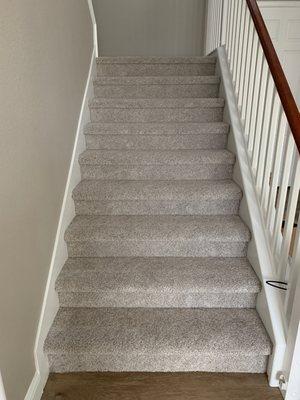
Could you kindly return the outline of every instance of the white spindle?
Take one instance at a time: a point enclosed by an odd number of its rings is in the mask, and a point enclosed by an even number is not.
[[[239,0],[237,8],[237,20],[236,24],[235,41],[236,42],[235,47],[233,58],[234,67],[233,74],[233,79],[235,86],[235,90],[237,91],[238,90],[237,83],[237,77],[239,58],[239,54],[241,49],[240,42],[241,29],[242,15],[242,10],[243,2]]]
[[[288,130],[287,139],[286,137],[287,142],[285,145],[285,149],[282,161],[281,169],[280,173],[278,186],[279,190],[278,191],[276,209],[274,217],[274,226],[272,234],[272,246],[273,250],[277,253],[278,249],[278,245],[281,244],[282,236],[281,232],[285,207],[288,188],[291,168],[292,163],[293,159],[293,148],[294,144],[293,137]]]
[[[255,40],[254,39],[254,25],[249,23],[249,33],[248,37],[247,50],[245,62],[246,66],[245,73],[245,78],[243,81],[243,85],[241,97],[241,119],[244,123],[245,125],[246,112],[248,109],[248,105],[249,99],[248,97],[249,85],[251,74],[251,67],[252,65],[250,61],[251,57],[251,55],[253,52],[253,48]]]
[[[230,70],[231,68],[232,56],[232,52],[234,41],[234,28],[235,12],[235,8],[236,0],[230,0],[231,7],[231,11],[230,18],[231,18],[230,23],[230,35],[228,45],[229,54],[228,55],[228,59]]]
[[[256,123],[254,127],[254,137],[252,157],[252,165],[253,171],[257,171],[258,158],[259,150],[261,142],[261,138],[264,132],[262,132],[263,126],[263,122],[266,118],[266,111],[267,89],[268,83],[270,75],[268,74],[269,70],[268,65],[265,59],[263,59],[263,64],[261,77],[261,81],[260,85],[257,106],[257,116]]]
[[[212,41],[211,45],[213,48],[213,46],[216,42],[216,31],[217,27],[216,20],[216,1],[213,1],[212,4],[212,12],[213,26],[211,27],[212,33]]]
[[[217,4],[217,38],[217,46],[218,48],[221,44],[221,35],[222,19],[222,1],[219,1]]]
[[[246,140],[248,140],[251,117],[251,112],[253,104],[253,94],[255,78],[255,74],[258,54],[259,47],[258,38],[256,34],[254,34],[253,46],[252,47],[251,57],[249,61],[251,65],[250,68],[250,74],[248,84],[247,92],[245,98],[246,103],[245,126],[245,136]]]
[[[222,31],[221,33],[222,25],[222,10],[223,0],[218,2],[218,39],[217,37],[218,42],[217,46],[219,46],[221,45],[221,41]]]
[[[250,31],[249,27],[250,21],[250,16],[248,12],[247,13],[246,3],[244,3],[244,22],[242,26],[243,27],[243,31],[241,43],[242,51],[240,57],[240,65],[238,77],[238,97],[237,102],[238,100],[238,106],[239,110],[241,110],[242,104],[242,98],[244,87],[244,86],[246,79],[246,68],[247,64],[246,62],[246,58],[249,42],[249,37]]]
[[[259,94],[260,88],[262,84],[262,69],[263,53],[262,48],[258,45],[258,53],[256,65],[255,67],[253,96],[251,104],[251,108],[250,121],[248,137],[248,149],[250,155],[253,151],[254,138],[257,133],[255,129],[257,122],[258,110],[259,98]]]
[[[217,21],[218,20],[217,13],[218,9],[217,11],[217,5],[215,0],[214,2],[214,22],[215,20],[214,25],[214,40],[213,44],[217,47],[217,39],[218,33],[217,35],[218,30]]]
[[[230,42],[231,48],[229,58],[230,68],[231,72],[233,68],[233,62],[234,54],[236,43],[236,33],[237,17],[236,19],[238,5],[237,4],[237,0],[232,0],[233,4],[232,19],[232,31],[231,44]]]
[[[228,59],[229,57],[229,46],[231,34],[231,30],[232,24],[231,25],[232,17],[232,0],[228,0],[228,2],[226,2],[227,6],[227,13],[226,32],[226,38],[225,43],[224,43],[227,54]]]
[[[282,271],[280,279],[286,279],[286,275],[285,270],[288,265],[288,260],[289,252],[291,247],[291,243],[292,235],[294,227],[296,210],[299,196],[300,186],[300,158],[297,156],[298,152],[294,144],[293,158],[295,162],[294,165],[291,183],[289,187],[288,202],[287,206],[284,221],[285,219],[284,227],[282,235],[283,236],[282,245],[280,251],[280,270]]]
[[[279,128],[276,139],[276,148],[273,160],[273,163],[271,175],[271,184],[269,197],[268,201],[267,216],[267,226],[270,232],[272,233],[275,214],[275,203],[278,187],[279,178],[281,170],[282,158],[283,149],[284,145],[284,140],[286,136],[287,126],[287,121],[284,112],[281,116],[281,119]]]
[[[229,1],[227,0],[222,0],[221,3],[222,3],[220,7],[220,18],[221,30],[220,28],[221,39],[220,44],[222,45],[226,45],[227,41],[228,23]]]
[[[265,189],[262,185],[263,183],[264,169],[266,165],[266,160],[268,156],[267,151],[267,145],[271,134],[273,137],[273,131],[271,131],[271,126],[273,110],[275,103],[275,89],[274,82],[271,77],[269,70],[268,72],[268,82],[266,98],[265,109],[263,121],[261,140],[258,155],[258,161],[256,175],[256,183],[257,189],[260,194]]]
[[[264,215],[266,215],[270,193],[271,185],[271,172],[274,158],[275,150],[275,142],[279,128],[279,126],[282,116],[282,110],[280,101],[279,97],[277,93],[275,93],[274,104],[273,102],[272,112],[270,132],[267,143],[266,157],[263,175],[263,185],[262,183],[263,190],[261,194],[261,206],[264,212]]]

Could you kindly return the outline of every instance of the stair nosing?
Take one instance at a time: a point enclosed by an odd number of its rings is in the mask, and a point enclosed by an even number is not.
[[[216,85],[220,83],[220,78],[214,75],[209,75],[207,76],[142,76],[112,76],[114,77],[108,76],[98,77],[93,80],[93,84],[96,86],[170,86],[168,85],[177,86],[185,85],[187,86],[191,86],[203,84],[204,85]]]
[[[103,64],[143,64],[141,65],[148,64],[216,64],[216,57],[209,56],[179,57],[159,57],[161,56],[154,57],[132,56],[104,56],[96,58],[96,63],[100,65]]]
[[[85,125],[84,132],[85,135],[125,135],[156,136],[160,135],[165,136],[205,135],[205,132],[196,133],[192,132],[187,133],[175,131],[173,134],[172,132],[165,133],[162,128],[172,128],[175,130],[180,127],[188,129],[195,128],[201,129],[206,128],[207,130],[212,129],[216,132],[209,132],[209,134],[227,135],[229,130],[229,124],[222,122],[176,122],[164,122],[160,123],[146,122],[143,123],[139,122],[129,122],[125,123],[115,122],[107,122],[103,123],[99,122],[91,122]],[[156,128],[155,133],[143,133],[142,131],[151,128]],[[114,129],[114,126],[117,129],[121,129],[121,132],[113,131],[114,133],[107,131]],[[139,130],[135,132],[129,132],[130,129],[135,129],[139,127]],[[157,133],[161,128],[162,132]],[[123,133],[125,129],[127,129],[126,133]]]
[[[223,108],[225,103],[224,99],[219,97],[199,98],[128,98],[107,98],[95,97],[89,101],[89,109],[120,109],[133,110],[162,109],[200,109]]]

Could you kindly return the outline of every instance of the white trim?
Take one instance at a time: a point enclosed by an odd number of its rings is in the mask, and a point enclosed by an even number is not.
[[[64,240],[64,234],[67,227],[75,216],[74,204],[72,197],[72,191],[81,179],[80,168],[78,162],[78,156],[85,148],[85,141],[83,131],[84,125],[90,121],[90,114],[88,104],[89,99],[93,97],[93,80],[96,76],[96,58],[98,54],[97,25],[93,7],[92,0],[87,0],[93,27],[93,50],[86,84],[79,116],[73,150],[62,204],[49,271],[38,326],[34,349],[34,357],[36,370],[24,400],[38,400],[40,399],[49,374],[49,368],[48,361],[43,351],[43,345],[56,314],[59,306],[57,294],[55,290],[55,281],[63,265],[67,258],[67,249]]]
[[[2,378],[1,371],[0,372],[0,400],[6,400],[6,396],[5,392]]]
[[[295,332],[296,336],[296,339],[294,343],[294,351],[292,357],[290,371],[287,384],[287,388],[286,393],[282,392],[286,400],[300,400],[300,378],[299,380],[300,374],[300,324],[299,322]]]
[[[37,400],[41,398],[42,397],[43,389],[47,379],[48,375],[48,372],[46,377],[46,375],[45,374],[45,379],[41,379],[41,377],[40,373],[36,370],[36,371],[30,385],[25,397],[24,400]]]
[[[66,229],[75,215],[74,203],[72,197],[72,191],[81,179],[80,169],[78,161],[79,154],[85,149],[85,141],[83,131],[84,126],[90,121],[90,116],[88,104],[89,99],[93,97],[93,80],[96,75],[96,66],[95,49],[93,49],[89,70],[82,103],[78,121],[76,135],[64,195],[55,240],[45,292],[38,326],[34,350],[34,355],[36,371],[25,398],[25,400],[39,400],[49,374],[49,368],[47,359],[43,351],[43,345],[58,309],[58,298],[55,289],[55,281],[63,265],[67,258],[67,249],[64,240],[64,234]]]
[[[262,291],[258,297],[257,309],[271,338],[273,345],[273,353],[270,359],[268,368],[269,382],[270,386],[278,386],[278,372],[282,367],[283,360],[286,341],[284,328],[285,324],[284,314],[279,292],[274,290],[265,283],[267,279],[273,279],[272,255],[270,251],[258,200],[256,194],[254,182],[247,154],[247,151],[232,81],[232,77],[228,67],[226,52],[224,47],[218,47],[217,52],[220,71],[223,82],[222,88],[226,99],[226,106],[229,116],[232,136],[229,139],[229,144],[230,150],[235,152],[237,157],[237,162],[234,174],[234,178],[243,188],[244,195],[241,203],[240,214],[241,218],[245,221],[252,233],[252,239],[249,244],[247,256],[260,279],[262,283]]]
[[[97,24],[95,16],[93,4],[92,0],[87,0],[89,8],[91,20],[92,20],[93,32],[93,43],[95,52],[95,56],[97,59],[99,50],[98,47],[98,33]]]

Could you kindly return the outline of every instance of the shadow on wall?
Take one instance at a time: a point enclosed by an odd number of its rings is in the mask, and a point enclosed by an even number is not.
[[[132,55],[147,56],[187,56],[202,55],[204,44],[205,10],[205,0],[93,0],[98,27],[98,38],[101,55],[108,56]]]

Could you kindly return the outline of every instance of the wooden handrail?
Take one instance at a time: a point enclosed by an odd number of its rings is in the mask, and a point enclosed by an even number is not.
[[[296,103],[283,70],[264,21],[260,11],[256,0],[246,0],[253,21],[261,44],[271,72],[276,87],[292,133],[294,137],[299,152],[300,154],[300,114]]]

